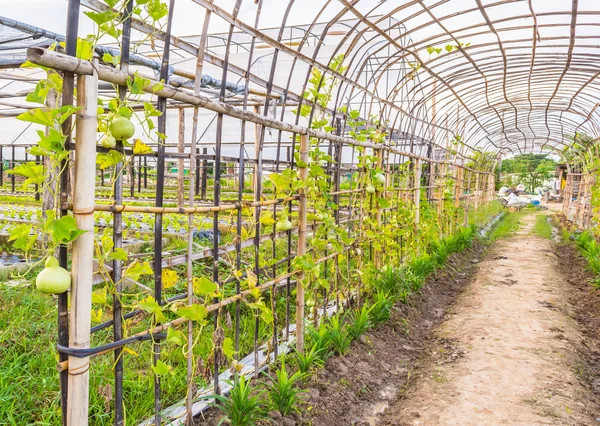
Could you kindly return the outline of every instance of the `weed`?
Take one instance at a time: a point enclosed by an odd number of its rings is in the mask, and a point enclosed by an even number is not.
[[[536,222],[533,230],[534,234],[542,238],[551,239],[552,237],[552,229],[547,216],[543,215],[537,215]]]
[[[302,354],[303,353],[295,352],[295,362],[298,368],[301,373],[306,374],[313,369],[324,365],[324,361],[321,356],[321,352],[325,349],[321,348],[317,348],[316,345],[309,350]]]
[[[394,302],[387,294],[380,291],[376,296],[375,301],[370,310],[370,319],[374,326],[376,326],[388,320],[391,314],[391,309],[394,303]]]
[[[328,326],[329,332],[329,338],[333,349],[335,353],[342,356],[346,354],[352,342],[352,338],[348,331],[343,328],[343,322],[340,314],[330,317]]]
[[[312,347],[323,361],[326,361],[332,353],[332,346],[329,329],[325,322],[321,322],[317,328],[311,326],[307,328],[309,338],[308,341],[312,343]]]
[[[371,321],[369,315],[370,308],[365,304],[361,310],[353,310],[349,311],[347,315],[348,327],[348,332],[351,338],[355,340],[367,331],[371,326]]]
[[[243,376],[239,376],[233,386],[228,397],[221,395],[211,395],[210,397],[215,399],[220,403],[215,406],[226,415],[219,423],[227,422],[233,426],[251,426],[256,424],[257,422],[266,418],[265,412],[261,404],[262,392],[255,392],[253,396],[253,389],[250,385],[250,379],[247,379]]]
[[[491,243],[501,238],[507,237],[511,235],[518,229],[520,220],[525,213],[526,212],[520,211],[514,212],[509,212],[502,217],[497,223],[493,229],[489,234],[488,238]]]
[[[305,374],[299,371],[290,376],[287,371],[283,362],[281,368],[276,371],[276,378],[269,376],[270,381],[266,385],[267,393],[269,401],[269,409],[278,411],[282,416],[286,416],[294,412],[298,412],[298,405],[300,401],[300,395],[303,391],[295,386],[297,382],[301,381]]]
[[[380,271],[379,271],[375,280],[374,281],[374,286],[376,291],[382,291],[388,294],[392,294],[396,293],[398,289],[398,285],[400,281],[399,271],[391,265],[388,265]]]

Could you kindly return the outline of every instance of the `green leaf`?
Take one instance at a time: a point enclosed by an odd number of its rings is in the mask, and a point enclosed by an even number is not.
[[[232,359],[236,351],[235,351],[233,342],[231,338],[225,338],[223,342],[222,349],[223,353],[229,358]]]
[[[167,5],[159,0],[149,0],[146,6],[146,10],[148,14],[154,21],[158,21],[168,15],[168,9]]]
[[[52,239],[55,244],[67,244],[72,242],[85,232],[79,229],[74,218],[71,216],[64,216],[59,219],[54,219],[54,215],[48,217],[44,225],[44,229],[49,232]]]
[[[101,12],[85,11],[84,14],[86,15],[99,26],[108,22],[112,20],[116,17],[118,16],[115,12],[108,10],[110,11]]]
[[[81,38],[78,38],[77,43],[76,57],[85,60],[90,60],[93,58],[94,50],[94,36],[89,36],[85,39]]]
[[[385,209],[389,208],[390,206],[389,202],[384,198],[378,198],[378,203],[380,208]]]
[[[161,360],[157,360],[156,365],[153,365],[152,368],[153,372],[158,376],[161,376],[166,375],[170,373],[172,369],[172,367]]]
[[[135,95],[144,94],[144,88],[150,85],[150,80],[146,78],[142,77],[136,72],[133,77],[133,80],[129,79],[128,82],[128,87],[131,93]]]
[[[126,261],[128,257],[128,256],[127,252],[123,249],[121,248],[117,248],[107,256],[108,261],[109,260],[113,260]]]
[[[92,296],[92,303],[94,304],[98,304],[103,305],[107,304],[107,287],[104,287],[101,289],[93,291]]]
[[[49,127],[54,127],[56,123],[55,123],[53,115],[50,111],[40,108],[36,108],[25,112],[17,116],[17,119],[23,121],[38,124]]]
[[[193,278],[193,287],[195,295],[208,295],[212,294],[218,290],[218,285],[211,280],[205,277],[199,278]]]
[[[208,314],[207,309],[204,305],[194,304],[193,305],[177,308],[176,314],[183,318],[193,321],[197,321],[201,324]]]
[[[172,327],[169,327],[167,331],[167,336],[166,341],[170,343],[172,343],[179,346],[182,345],[183,341],[182,337],[182,333],[173,329]]]
[[[34,162],[28,162],[17,166],[13,169],[8,171],[7,173],[12,174],[23,176],[27,178],[23,184],[23,189],[26,189],[29,185],[34,184],[41,185],[45,180],[44,170],[42,164],[37,164]]]
[[[150,314],[153,314],[158,322],[164,321],[165,317],[162,311],[161,307],[152,296],[148,296],[147,298],[138,303],[138,308]]]
[[[139,263],[139,260],[136,260],[130,264],[127,268],[125,272],[124,276],[133,280],[137,281],[141,275],[146,275],[153,274],[153,271],[148,262]]]
[[[106,153],[98,153],[97,156],[96,161],[102,171],[103,170],[116,165],[124,161],[124,154],[121,153],[115,150],[111,150]]]
[[[29,252],[34,246],[38,239],[37,233],[33,233],[33,235],[30,235],[31,229],[31,225],[23,224],[17,226],[12,229],[9,237],[9,241],[13,241],[13,247],[21,250],[25,252]]]

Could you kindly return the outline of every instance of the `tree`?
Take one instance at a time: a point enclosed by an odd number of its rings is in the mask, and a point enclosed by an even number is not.
[[[544,181],[552,177],[556,167],[556,162],[544,154],[522,154],[506,160],[502,163],[502,172],[509,174],[518,175],[520,182],[524,184],[526,188],[529,192],[533,192],[535,188],[541,186]]]

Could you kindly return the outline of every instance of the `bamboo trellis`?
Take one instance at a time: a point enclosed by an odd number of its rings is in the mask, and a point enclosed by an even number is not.
[[[133,0],[123,1],[121,37],[119,66],[76,58],[79,14],[85,9],[104,13],[111,8],[99,0],[70,0],[64,52],[37,47],[28,49],[27,60],[60,72],[65,77],[61,105],[72,105],[75,99],[82,108],[75,119],[75,142],[71,141],[72,120],[63,123],[67,147],[74,152],[73,182],[65,172],[60,179],[60,215],[73,214],[84,233],[72,247],[73,284],[70,308],[66,293],[58,297],[58,341],[63,423],[71,425],[88,425],[89,368],[102,356],[114,355],[114,425],[124,425],[126,397],[124,387],[126,347],[151,344],[153,367],[160,363],[167,331],[184,326],[187,344],[192,347],[201,327],[185,318],[169,319],[128,336],[127,321],[148,319],[151,315],[140,309],[129,309],[121,298],[125,288],[124,272],[130,261],[115,260],[105,268],[115,286],[110,320],[91,326],[90,314],[92,285],[108,281],[93,265],[95,236],[94,213],[106,213],[113,221],[106,224],[116,249],[125,247],[123,226],[126,214],[153,218],[151,264],[153,276],[151,286],[133,283],[150,292],[159,306],[182,300],[187,307],[198,303],[193,286],[200,267],[223,292],[206,305],[215,344],[209,362],[212,392],[222,391],[222,375],[231,365],[222,352],[223,323],[234,313],[228,331],[233,337],[236,361],[246,359],[254,375],[293,342],[298,351],[303,351],[306,324],[354,300],[361,304],[362,282],[349,274],[351,261],[361,267],[364,256],[381,268],[386,254],[366,231],[372,222],[378,231],[395,224],[399,211],[408,211],[410,225],[398,232],[399,253],[394,261],[401,265],[412,244],[418,252],[427,250],[420,241],[426,213],[437,217],[440,239],[469,224],[469,215],[495,198],[495,157],[482,168],[475,159],[481,154],[564,147],[564,135],[584,128],[596,137],[595,109],[588,115],[589,99],[578,94],[598,83],[554,68],[550,78],[534,79],[534,70],[554,64],[556,52],[537,52],[542,41],[534,33],[532,55],[518,53],[520,38],[501,40],[505,32],[567,26],[572,34],[555,38],[569,53],[561,54],[566,63],[590,59],[572,48],[585,37],[574,34],[576,19],[567,24],[537,23],[538,14],[510,17],[507,21],[527,19],[532,23],[505,28],[503,19],[491,19],[490,10],[515,3],[508,0],[483,5],[480,1],[455,13],[417,1],[380,1],[368,12],[361,1],[323,2],[313,22],[302,26],[287,25],[295,1],[286,2],[279,27],[259,30],[268,1],[256,0],[252,23],[241,18],[242,0],[229,13],[219,1],[190,0],[202,19],[201,32],[197,38],[179,34],[172,21],[181,1],[170,0],[164,26],[156,28],[131,16]],[[153,152],[138,154],[118,142],[116,149],[131,157],[124,176],[122,163],[107,172],[93,166],[94,154],[111,150],[96,145],[96,101],[108,83],[125,100],[134,77],[141,75],[148,79],[143,91],[161,114],[157,119],[158,141],[147,143]],[[319,220],[303,186],[282,197],[269,186],[269,177],[288,169],[297,170],[299,181],[307,180],[311,155],[316,147],[327,155],[322,165],[330,190],[320,195],[328,201],[332,223],[345,229],[355,240],[341,251],[311,247],[309,241],[317,237],[326,220]],[[154,411],[146,424],[185,423],[198,413],[196,360],[191,349],[186,355],[184,391],[177,410],[165,408],[160,375],[154,374]],[[592,175],[570,173],[567,179],[564,212],[582,227],[590,227]],[[252,350],[240,354],[242,302],[258,291],[269,303],[274,316],[267,338],[258,334],[266,322],[253,318]],[[313,255],[330,287],[320,290],[313,307],[306,304],[306,272],[295,268],[294,259]],[[164,253],[165,222],[172,217],[186,218],[185,253]],[[185,289],[176,294],[166,293],[162,271],[185,264]],[[319,90],[328,78],[337,85],[326,105],[307,95],[316,69],[323,78],[315,86]],[[461,40],[446,29],[445,22],[479,11],[484,19],[467,27]],[[360,157],[374,156],[374,166],[384,174],[384,183],[372,193],[362,184],[368,171]],[[9,168],[27,160],[29,144],[12,141]],[[381,129],[383,138],[363,137],[353,127],[352,109],[366,127]],[[199,219],[213,230],[210,246],[200,246],[195,239]],[[134,36],[151,37],[154,51],[130,52]],[[277,219],[282,214],[298,219],[292,229],[280,231],[264,215]],[[585,121],[562,115],[552,101],[560,96]],[[91,346],[95,333],[112,328],[111,342]],[[161,59],[149,70],[135,61],[151,52]],[[261,48],[269,50],[266,77],[256,67]],[[17,191],[18,177],[11,174],[9,194],[40,197],[37,190],[29,194]],[[447,55],[425,55],[427,47],[451,45]],[[555,12],[559,17],[576,18],[578,2],[574,0],[572,10]],[[241,281],[253,274],[257,287],[243,290]],[[206,71],[219,74],[219,83],[204,84]],[[60,247],[61,266],[68,266],[69,248]],[[548,103],[539,106],[529,90],[535,88]],[[334,68],[333,61],[342,53],[347,68]],[[497,35],[497,42],[478,40],[487,31]],[[215,21],[226,30],[222,33],[209,33]],[[186,69],[171,59],[176,55],[187,60]],[[225,231],[234,236],[229,242],[220,241]],[[509,77],[509,58],[518,69]],[[527,99],[518,96],[527,81]],[[0,187],[6,177],[0,160]],[[323,116],[329,127],[314,125]],[[326,56],[327,39],[336,36]],[[304,107],[311,109],[308,118],[300,115]],[[145,105],[136,104],[132,110],[141,113]],[[169,162],[177,165],[177,172],[169,171]],[[320,22],[327,11],[332,20]],[[262,256],[273,262],[264,267]],[[493,101],[499,93],[505,102]],[[14,117],[15,110],[0,114]]]

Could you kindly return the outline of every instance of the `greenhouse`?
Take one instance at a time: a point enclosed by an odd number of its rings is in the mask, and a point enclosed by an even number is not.
[[[4,0],[0,31],[0,424],[15,425],[452,425],[595,425],[600,417],[600,336],[600,196],[599,3],[591,0],[66,0]]]

